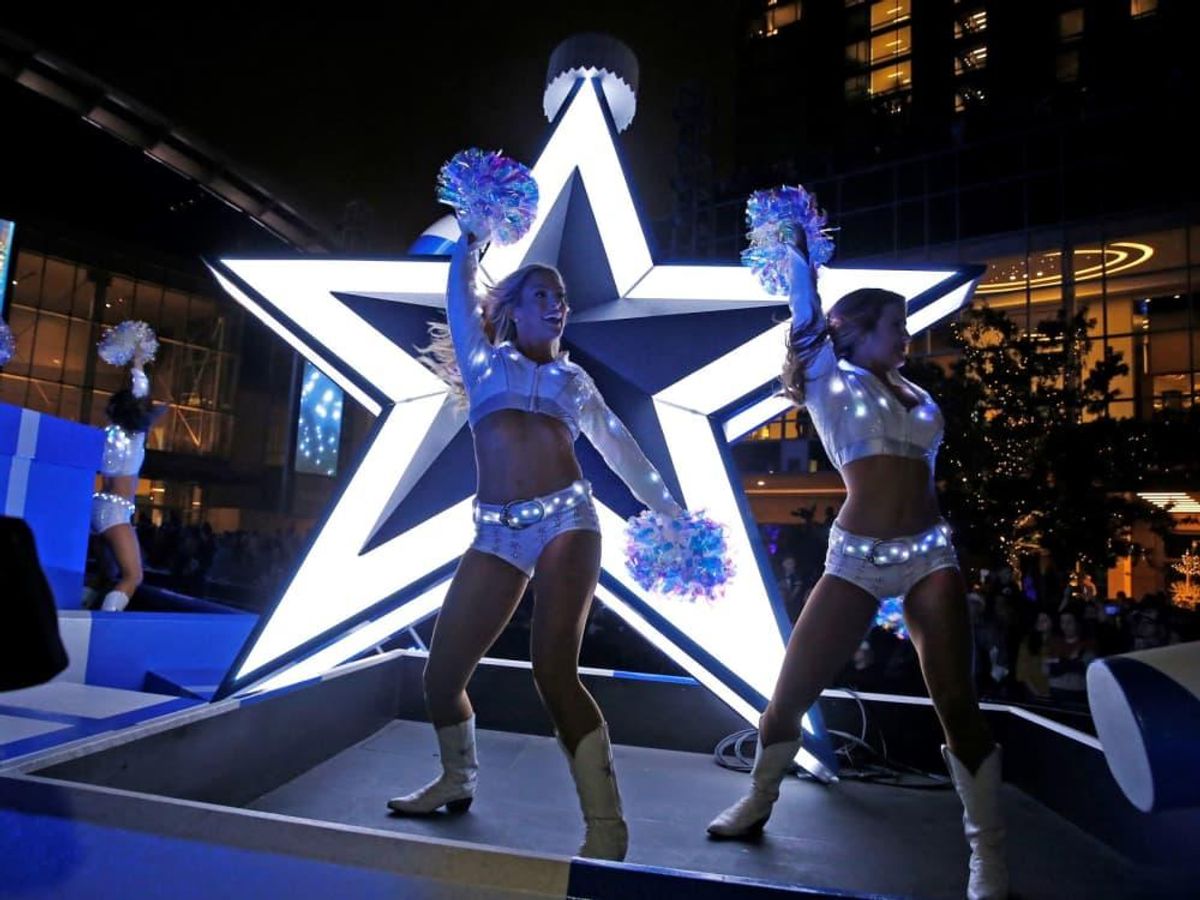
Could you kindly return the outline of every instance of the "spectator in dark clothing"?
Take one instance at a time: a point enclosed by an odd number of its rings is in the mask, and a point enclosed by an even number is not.
[[[1084,700],[1086,687],[1085,676],[1086,667],[1095,657],[1095,648],[1091,641],[1082,635],[1079,620],[1074,612],[1067,610],[1059,614],[1059,632],[1052,637],[1048,644],[1045,661],[1052,698],[1070,703],[1079,703]]]
[[[1120,619],[1116,616],[1108,613],[1106,604],[1098,600],[1087,603],[1083,610],[1083,630],[1084,636],[1092,639],[1097,657],[1108,656],[1124,652],[1127,648],[1124,632],[1120,625]]]
[[[1050,691],[1047,674],[1046,653],[1052,633],[1053,623],[1049,613],[1042,611],[1037,615],[1034,629],[1022,641],[1019,648],[1016,669],[1016,679],[1030,699],[1040,700],[1049,699]]]
[[[790,555],[782,557],[781,564],[782,573],[778,581],[779,592],[789,621],[794,624],[798,618],[803,606],[804,592],[804,585],[798,572],[795,558]]]
[[[1133,651],[1151,649],[1167,645],[1169,636],[1166,619],[1165,599],[1157,595],[1146,594],[1129,616],[1129,629]]]

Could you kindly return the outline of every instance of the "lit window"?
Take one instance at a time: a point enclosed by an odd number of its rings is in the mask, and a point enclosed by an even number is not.
[[[1157,11],[1158,4],[1157,0],[1131,0],[1130,5],[1130,13],[1133,18],[1137,18],[1151,14]]]
[[[955,75],[961,75],[967,72],[980,70],[986,66],[987,58],[987,45],[979,45],[957,53],[955,59]]]
[[[911,0],[882,0],[871,5],[871,30],[877,30],[901,23],[911,17]]]
[[[911,60],[904,60],[896,63],[875,69],[871,72],[871,82],[870,91],[872,95],[879,95],[905,89],[911,85]]]
[[[875,35],[871,40],[870,49],[870,58],[872,63],[876,63],[905,55],[911,52],[911,27],[904,27],[899,29]]]
[[[1059,14],[1059,36],[1061,40],[1072,40],[1080,37],[1084,30],[1084,9],[1076,9]]]
[[[779,29],[796,23],[800,20],[801,7],[799,2],[793,2],[781,6],[773,4],[770,5],[765,14],[765,36],[772,36],[778,33]]]
[[[955,93],[955,111],[959,113],[981,106],[986,101],[986,95],[983,89],[975,87],[967,87],[965,86]]]
[[[865,67],[869,62],[869,54],[870,44],[866,41],[860,41],[847,45],[846,50],[846,61],[853,66],[861,65]]]
[[[1080,59],[1078,50],[1071,50],[1057,54],[1057,79],[1061,82],[1074,82],[1079,79]]]
[[[956,19],[954,25],[954,34],[956,39],[980,33],[987,29],[987,10],[979,10],[974,12],[959,15]]]

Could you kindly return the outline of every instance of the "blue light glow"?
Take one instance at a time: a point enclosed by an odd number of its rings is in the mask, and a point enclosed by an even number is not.
[[[0,313],[4,308],[4,299],[6,295],[8,284],[8,275],[10,267],[15,227],[14,222],[0,218]]]
[[[343,391],[311,363],[305,361],[299,409],[295,469],[299,473],[335,476],[337,471],[343,401]]]

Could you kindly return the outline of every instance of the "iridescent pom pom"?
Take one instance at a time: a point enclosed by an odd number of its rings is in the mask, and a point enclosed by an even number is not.
[[[734,566],[728,555],[725,527],[701,513],[685,511],[675,519],[653,511],[647,511],[628,520],[626,527],[628,570],[644,590],[681,597],[693,601],[702,598],[711,601],[722,595],[726,584],[734,575]]]
[[[529,229],[536,215],[538,199],[538,187],[527,166],[494,152],[486,152],[477,148],[471,148],[458,153],[442,166],[438,177],[437,200],[453,208],[463,230],[480,238],[488,236],[498,244],[510,244],[519,240]]]
[[[4,366],[12,357],[15,353],[16,349],[16,344],[15,337],[9,325],[0,319],[0,367]]]
[[[800,186],[784,186],[776,189],[753,192],[747,202],[746,216],[750,246],[741,254],[742,264],[752,268],[768,293],[783,295],[789,294],[789,248],[796,246],[799,235],[804,235],[809,263],[813,266],[826,264],[833,255],[834,245],[826,226],[826,215],[817,207],[815,197]]]
[[[903,597],[890,597],[883,600],[874,619],[874,625],[892,632],[900,639],[907,640],[909,635],[904,623],[903,602]]]
[[[101,359],[105,362],[115,366],[124,366],[138,358],[142,363],[152,362],[159,346],[154,330],[145,321],[127,320],[107,329],[98,343],[98,352]]]

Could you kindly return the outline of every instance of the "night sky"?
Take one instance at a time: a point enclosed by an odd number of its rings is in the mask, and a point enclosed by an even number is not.
[[[707,89],[714,123],[731,123],[736,50],[739,42],[736,1],[682,3],[481,3],[397,4],[395,12],[372,16],[332,4],[323,15],[304,14],[298,4],[271,15],[209,5],[155,6],[140,15],[108,7],[73,9],[68,17],[6,12],[1,24],[138,99],[235,162],[235,169],[252,177],[305,214],[331,228],[348,200],[365,200],[373,210],[379,250],[400,251],[445,210],[432,200],[436,171],[443,160],[467,145],[499,148],[531,164],[549,132],[540,106],[549,56],[557,42],[577,31],[604,31],[621,39],[637,53],[641,69],[637,116],[621,142],[645,214],[652,220],[670,214],[677,128],[671,114],[680,87],[691,80]],[[718,172],[730,162],[732,129],[713,126],[712,151]]]

